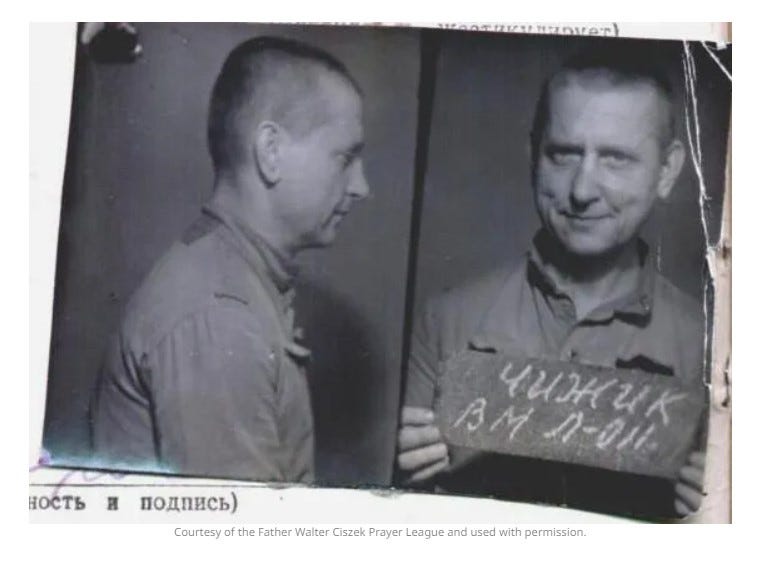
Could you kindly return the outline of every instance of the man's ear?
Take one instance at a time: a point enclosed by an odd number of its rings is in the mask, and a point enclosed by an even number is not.
[[[676,139],[669,144],[665,151],[657,190],[658,197],[665,200],[669,195],[682,169],[685,160],[686,154],[684,146],[680,140]]]
[[[273,186],[278,183],[281,178],[281,167],[283,144],[286,134],[278,124],[270,121],[260,123],[255,133],[253,151],[256,163],[261,177],[268,187]]]

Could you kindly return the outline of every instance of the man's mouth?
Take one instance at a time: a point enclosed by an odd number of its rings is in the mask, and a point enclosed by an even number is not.
[[[561,211],[560,214],[570,220],[580,222],[590,222],[597,221],[608,218],[610,216],[606,214],[579,214],[565,211]]]

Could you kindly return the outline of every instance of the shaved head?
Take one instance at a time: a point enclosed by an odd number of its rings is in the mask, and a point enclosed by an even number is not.
[[[360,94],[360,88],[342,63],[325,51],[293,40],[270,37],[259,37],[247,41],[238,46],[229,54],[217,79],[211,97],[208,125],[209,148],[216,173],[234,168],[248,159],[252,133],[263,121],[271,121],[286,129],[292,136],[304,136],[331,119],[331,101],[336,86]]]

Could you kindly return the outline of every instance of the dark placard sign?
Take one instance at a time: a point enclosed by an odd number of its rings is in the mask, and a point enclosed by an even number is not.
[[[510,357],[499,353],[465,351],[451,361],[440,385],[441,395],[436,404],[436,415],[444,436],[450,444],[513,455],[535,457],[657,477],[674,478],[695,446],[698,427],[706,402],[705,386],[695,381],[687,383],[676,378],[628,370],[603,368],[572,363]]]

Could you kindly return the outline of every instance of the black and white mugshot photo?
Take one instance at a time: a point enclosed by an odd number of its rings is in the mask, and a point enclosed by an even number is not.
[[[64,194],[44,444],[54,463],[82,463],[108,468],[254,480],[349,485],[387,485],[391,479],[400,381],[404,299],[410,228],[419,61],[418,34],[413,31],[244,25],[142,24],[135,28],[140,54],[130,62],[116,50],[126,42],[120,29],[107,28],[78,50],[74,104]]]
[[[706,460],[714,289],[704,252],[720,235],[731,105],[731,50],[673,41],[578,38],[382,27],[145,23],[79,25],[71,118],[61,208],[43,444],[52,466],[337,487],[373,487],[549,504],[650,519],[684,518],[701,508]]]
[[[403,480],[449,491],[641,514],[685,515],[697,509],[701,501],[705,429],[704,318],[707,284],[699,172],[709,190],[711,229],[717,235],[723,189],[730,86],[716,66],[698,79],[699,129],[703,146],[702,163],[693,164],[686,122],[682,44],[678,42],[605,41],[457,35],[445,37],[440,46],[418,252],[415,323],[398,440],[398,466]]]

